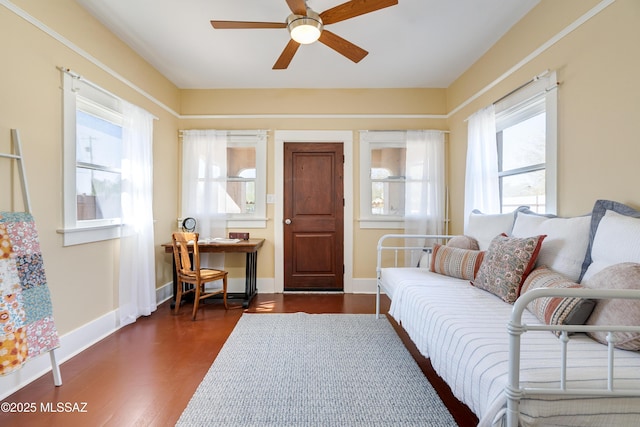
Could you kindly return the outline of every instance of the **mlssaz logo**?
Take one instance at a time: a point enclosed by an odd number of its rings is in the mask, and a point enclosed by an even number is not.
[[[47,412],[54,413],[58,412],[67,413],[87,413],[87,402],[40,402],[40,412]]]

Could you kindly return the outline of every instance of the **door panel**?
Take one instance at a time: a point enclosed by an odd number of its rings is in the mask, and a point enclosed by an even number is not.
[[[343,254],[344,205],[343,194],[343,155],[342,144],[330,143],[285,143],[284,148],[284,205],[283,209],[285,221],[284,230],[284,290],[343,290]]]

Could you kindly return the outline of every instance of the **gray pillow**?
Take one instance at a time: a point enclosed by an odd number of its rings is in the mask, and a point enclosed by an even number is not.
[[[447,242],[447,246],[455,248],[471,250],[479,250],[479,246],[478,241],[474,238],[469,236],[463,235],[459,235],[461,236],[456,236],[451,239]]]
[[[585,324],[598,326],[609,325],[640,326],[640,300],[635,299],[602,299],[597,301],[596,306]],[[586,284],[587,288],[598,289],[640,289],[640,264],[634,263],[621,263],[606,268],[594,275]],[[615,347],[627,350],[640,350],[640,333],[634,332],[616,332],[613,334],[616,341]],[[589,336],[601,343],[607,344],[606,337],[608,332],[590,332]]]

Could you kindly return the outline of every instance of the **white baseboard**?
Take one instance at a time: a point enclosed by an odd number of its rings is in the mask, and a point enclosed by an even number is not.
[[[257,281],[257,292],[260,293],[276,293],[275,288],[275,278],[258,278]],[[244,289],[244,282],[242,282],[242,286],[241,291],[245,290]]]
[[[275,278],[257,278],[257,293],[275,293]],[[169,282],[156,290],[156,299],[158,304],[166,301],[173,297],[173,286],[172,282]],[[228,281],[228,293],[243,293],[245,290],[245,282],[244,278],[230,278]]]
[[[158,305],[172,298],[173,294],[173,282],[169,282],[159,288],[156,289],[156,301]]]
[[[357,294],[375,294],[377,287],[377,278],[353,278],[352,281],[352,293]]]

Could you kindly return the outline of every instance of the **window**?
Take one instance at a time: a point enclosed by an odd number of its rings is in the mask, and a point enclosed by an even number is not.
[[[555,72],[549,75],[537,80],[495,104],[496,114],[496,137],[498,153],[498,170],[501,207],[502,212],[507,212],[524,205],[529,206],[531,210],[540,213],[556,213],[556,139],[557,117]]]
[[[121,198],[121,172],[123,121],[121,102],[118,98],[67,72],[63,72],[64,138],[64,227],[61,231],[65,235],[64,244],[69,245],[120,237]]]
[[[226,219],[226,228],[261,228],[266,226],[266,131],[258,131],[184,130],[183,135],[183,169],[182,173],[183,189],[182,215],[195,217],[200,219],[216,217],[217,221]]]
[[[361,165],[360,223],[362,228],[406,228],[406,218],[429,218],[437,222],[441,221],[441,201],[444,190],[444,134],[440,131],[361,131],[360,135]]]
[[[262,132],[241,134],[240,132],[229,132],[227,144],[227,174],[226,191],[228,196],[226,206],[226,211],[228,219],[228,227],[262,227],[266,225],[266,134]]]
[[[404,131],[374,132],[361,131],[360,135],[361,161],[361,185],[360,218],[362,227],[380,227],[401,228],[404,216],[405,203],[406,165],[406,140]]]
[[[402,147],[377,147],[371,149],[371,165],[370,169],[371,189],[371,209],[370,213],[373,215],[379,215],[404,216],[404,201],[406,177],[404,172],[406,148]]]

